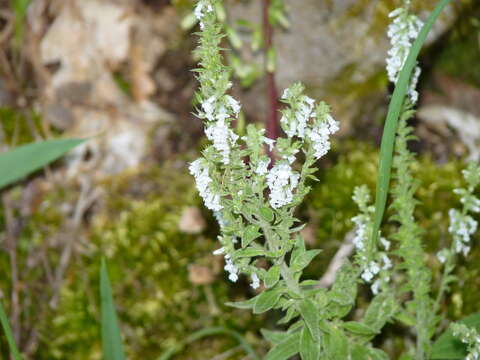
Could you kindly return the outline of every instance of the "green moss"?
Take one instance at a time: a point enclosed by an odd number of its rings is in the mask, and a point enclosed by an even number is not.
[[[99,359],[100,340],[98,329],[98,280],[100,257],[107,256],[114,295],[125,340],[128,357],[153,359],[194,331],[206,327],[223,325],[254,335],[259,326],[259,319],[254,320],[248,312],[227,308],[222,304],[235,297],[245,297],[246,287],[240,284],[232,288],[225,279],[219,259],[210,254],[216,247],[216,226],[210,218],[210,229],[199,235],[188,235],[178,231],[178,224],[183,208],[189,205],[200,205],[191,178],[181,169],[165,166],[136,174],[130,174],[112,179],[105,185],[108,190],[105,209],[95,216],[90,235],[89,251],[72,270],[62,298],[62,303],[53,323],[45,333],[45,344],[49,344],[49,353],[64,355],[43,358],[60,359],[67,353],[69,359]],[[174,359],[201,359],[210,358],[236,345],[231,339],[220,337],[205,339],[188,347]],[[194,286],[189,280],[189,266],[193,264],[206,264],[216,275],[216,280],[209,286]]]
[[[465,5],[465,9],[455,25],[453,30],[442,44],[442,48],[437,53],[435,59],[435,67],[445,74],[462,79],[462,80],[475,86],[480,87],[480,68],[477,61],[480,57],[480,5],[472,2]]]

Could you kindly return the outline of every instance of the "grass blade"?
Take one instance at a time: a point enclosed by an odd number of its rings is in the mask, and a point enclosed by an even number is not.
[[[22,358],[18,349],[15,342],[14,338],[8,319],[1,303],[0,304],[0,322],[1,324],[7,340],[8,346],[9,344],[10,351],[14,359],[15,360],[22,360]]]
[[[230,329],[222,327],[213,327],[209,328],[203,329],[193,333],[178,345],[168,350],[159,357],[158,360],[169,360],[175,355],[179,353],[189,344],[196,341],[209,336],[225,335],[235,338],[241,346],[251,359],[256,360],[260,360],[260,359],[253,349],[239,333]]]
[[[102,347],[104,360],[124,360],[125,358],[120,331],[119,328],[114,304],[113,300],[111,287],[108,275],[107,267],[105,259],[102,259],[101,267],[100,280],[101,312]]]
[[[85,141],[84,139],[58,139],[54,140],[50,140],[33,143],[17,147],[12,150],[0,154],[0,189],[17,181],[60,157],[73,148]]]
[[[381,223],[384,215],[387,198],[391,175],[391,171],[395,138],[398,120],[404,103],[413,69],[415,68],[418,55],[425,41],[427,36],[438,17],[450,0],[441,0],[431,14],[420,32],[411,49],[405,64],[401,72],[396,86],[390,102],[386,121],[382,138],[380,154],[379,172],[376,190],[375,215],[373,231],[369,245],[369,253],[372,254],[378,240],[378,235]]]

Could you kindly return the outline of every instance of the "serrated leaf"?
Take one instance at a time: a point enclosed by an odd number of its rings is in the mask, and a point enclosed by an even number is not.
[[[288,360],[299,352],[300,342],[300,331],[290,335],[286,340],[279,344],[273,347],[266,355],[265,360]]]
[[[303,299],[299,304],[299,311],[305,323],[310,331],[313,338],[317,343],[320,339],[320,331],[319,324],[320,320],[318,311],[313,301],[309,299]]]
[[[302,360],[317,360],[320,358],[321,344],[318,338],[316,341],[312,336],[311,332],[308,328],[304,327],[301,332],[300,345],[300,355]]]
[[[317,256],[321,251],[322,250],[309,250],[302,254],[300,254],[295,258],[293,260],[291,264],[291,266],[292,270],[296,272],[302,270],[309,265],[313,258]]]
[[[344,330],[345,329],[352,333],[357,335],[372,336],[377,334],[377,331],[369,326],[359,322],[352,321],[348,322],[343,323]]]
[[[14,360],[22,360],[22,358],[15,342],[13,334],[6,314],[1,303],[0,304],[0,322],[2,326],[10,351],[11,354]]]
[[[280,270],[281,270],[279,265],[273,265],[268,271],[266,275],[264,280],[265,286],[266,288],[270,288],[277,284],[280,278]]]
[[[247,226],[244,233],[242,237],[242,247],[245,248],[254,240],[261,236],[262,235],[259,231],[259,227],[254,225],[251,225]]]
[[[267,311],[273,308],[281,297],[282,293],[281,291],[277,289],[272,289],[274,290],[269,290],[265,291],[257,297],[257,299],[254,306],[253,311],[255,314],[259,314]]]
[[[50,163],[59,158],[67,152],[85,141],[82,139],[59,139],[55,140],[50,140],[33,143],[17,147],[12,150],[0,154],[0,188],[7,186],[40,169]]]
[[[431,360],[447,360],[464,359],[468,353],[467,352],[467,346],[454,336],[450,328],[443,333],[434,344],[432,348]],[[461,323],[480,331],[480,313],[476,313],[469,316],[459,321]]]
[[[103,360],[124,360],[125,358],[120,331],[118,324],[117,317],[113,300],[111,287],[108,275],[106,261],[102,259],[100,278],[101,315],[102,338]]]
[[[263,220],[264,220],[270,223],[273,222],[274,218],[274,214],[272,210],[268,207],[263,206],[259,208],[259,213]]]

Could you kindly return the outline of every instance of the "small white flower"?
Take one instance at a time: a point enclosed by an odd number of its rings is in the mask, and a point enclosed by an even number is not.
[[[241,109],[241,106],[239,102],[231,96],[230,95],[226,95],[225,97],[233,112],[237,115],[238,115]]]
[[[391,268],[392,267],[392,263],[391,261],[386,254],[382,254],[383,265],[382,269],[385,270],[387,270]]]
[[[381,236],[380,241],[381,243],[385,249],[386,250],[388,251],[389,250],[391,245],[390,241],[389,241],[386,239],[382,237]]]
[[[226,250],[225,247],[222,247],[218,249],[213,252],[213,255],[220,255],[224,254]]]
[[[200,24],[200,28],[203,30],[204,29],[204,25],[202,21],[202,20],[206,13],[213,11],[213,8],[210,2],[205,0],[199,0],[197,4],[194,11],[194,14]]]
[[[200,195],[203,199],[206,207],[214,211],[220,211],[223,207],[220,202],[220,195],[215,193],[210,186],[213,180],[210,178],[208,166],[204,165],[204,159],[198,159],[191,163],[189,169],[190,173],[194,176],[196,181],[196,185]]]
[[[266,177],[267,183],[270,190],[270,205],[274,208],[279,208],[292,202],[293,198],[293,191],[299,183],[300,175],[292,170],[289,164],[285,163],[278,163],[270,170]]]
[[[374,261],[371,261],[363,272],[361,276],[363,280],[367,281],[365,282],[370,282],[373,278],[375,275],[379,273],[380,269],[379,265]]]
[[[379,292],[381,283],[380,279],[376,279],[378,280],[375,280],[371,286],[372,293],[375,295],[377,295]]]
[[[462,253],[466,256],[470,250],[470,245],[471,235],[475,233],[479,224],[471,216],[467,215],[462,215],[458,210],[454,209],[449,209],[450,224],[448,230],[453,237],[454,241],[454,248],[456,253]]]
[[[221,153],[222,157],[222,162],[225,164],[229,164],[230,160],[231,145],[235,143],[238,139],[238,135],[237,135],[226,125],[224,121],[217,121],[205,129],[205,133],[208,139],[212,142],[215,149]]]
[[[253,273],[251,276],[252,281],[251,284],[250,284],[253,289],[256,289],[260,287],[260,281],[256,273]]]
[[[316,126],[309,130],[308,136],[311,141],[315,150],[315,157],[318,159],[322,157],[327,154],[331,147],[330,136],[339,130],[339,123],[335,120],[329,114],[324,121],[317,122]]]
[[[391,82],[396,84],[398,80],[400,72],[404,65],[408,56],[412,45],[423,26],[423,22],[414,15],[409,13],[402,7],[391,12],[389,16],[395,20],[389,26],[387,34],[390,39],[392,48],[388,52],[388,56],[386,60],[388,76]],[[421,71],[421,69],[417,66],[412,76],[408,93],[412,103],[416,103],[418,99],[418,94],[416,88]]]
[[[268,166],[270,163],[270,159],[266,159],[268,160],[260,160],[255,171],[256,174],[262,176],[268,173]]]
[[[446,261],[449,255],[449,250],[447,249],[443,249],[437,253],[437,257],[440,262],[440,263],[444,264]]]
[[[225,256],[225,259],[226,263],[224,267],[224,268],[229,274],[229,278],[232,282],[236,282],[238,280],[238,276],[239,270],[234,264],[229,255],[229,257]]]
[[[263,137],[263,139],[264,143],[268,145],[270,151],[274,151],[273,150],[275,144],[275,141],[276,140],[265,137]]]

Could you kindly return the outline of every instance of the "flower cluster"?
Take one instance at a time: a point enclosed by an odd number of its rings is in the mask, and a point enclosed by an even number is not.
[[[480,335],[475,329],[459,323],[455,323],[451,325],[453,335],[459,339],[468,346],[468,354],[464,360],[480,360]]]
[[[387,34],[390,39],[391,48],[388,52],[388,56],[386,60],[387,64],[387,69],[389,80],[393,83],[398,82],[399,74],[406,62],[409,52],[414,41],[417,38],[420,31],[423,26],[423,22],[415,15],[410,13],[406,8],[398,8],[389,14],[389,17],[395,19],[389,26]],[[416,103],[418,99],[418,93],[416,89],[421,70],[417,65],[410,81],[409,96],[412,103]]]
[[[220,211],[223,207],[220,202],[220,196],[212,187],[213,179],[210,177],[208,165],[204,159],[200,158],[191,163],[189,168],[190,172],[195,178],[195,179],[200,196],[203,198],[205,206],[209,209],[216,212]]]
[[[295,84],[284,92],[282,100],[285,104],[281,124],[287,137],[276,139],[266,138],[264,129],[258,129],[253,125],[248,125],[246,135],[241,137],[231,129],[232,121],[237,120],[241,109],[240,103],[228,94],[232,84],[229,78],[230,70],[223,62],[220,47],[222,28],[218,23],[216,11],[217,0],[199,0],[195,9],[195,14],[200,22],[200,45],[196,50],[201,63],[196,72],[200,86],[195,98],[198,104],[196,115],[205,123],[205,133],[210,143],[203,152],[203,157],[191,163],[189,170],[195,178],[198,190],[207,208],[212,209],[219,220],[222,234],[219,238],[222,247],[213,253],[223,255],[225,260],[225,268],[231,281],[237,281],[241,273],[251,277],[251,286],[256,289],[266,276],[266,270],[257,266],[255,256],[265,256],[273,264],[282,260],[291,249],[290,239],[283,234],[269,239],[265,235],[265,227],[270,227],[274,218],[277,228],[289,228],[294,221],[292,208],[309,192],[304,180],[314,172],[313,164],[330,149],[330,136],[339,129],[338,123],[331,117],[329,107],[323,103],[316,105],[314,100],[305,95],[303,85]],[[300,166],[294,164],[300,151],[305,154],[305,163]],[[276,243],[277,239],[283,236],[283,242]],[[268,156],[267,147],[272,157]]]
[[[202,20],[205,15],[205,13],[214,11],[213,10],[213,5],[208,1],[199,1],[196,6],[194,12],[195,16],[199,22],[201,30],[202,29],[204,28],[204,24]]]
[[[471,216],[462,214],[461,212],[456,209],[450,209],[449,212],[450,221],[450,225],[448,229],[454,240],[454,250],[458,253],[462,253],[466,256],[470,250],[470,241],[471,235],[475,233],[478,225],[476,220],[474,220]]]
[[[296,136],[302,140],[306,138],[311,142],[315,151],[314,155],[317,160],[322,157],[331,149],[330,136],[339,131],[339,124],[330,114],[330,109],[325,102],[321,102],[315,108],[315,101],[302,93],[304,89],[301,84],[294,84],[293,86],[285,90],[281,100],[285,103],[290,105],[290,107],[282,111],[281,126],[289,138]],[[316,120],[310,126],[309,122],[312,118]]]
[[[387,256],[386,252],[378,251],[373,254],[373,259],[369,260],[367,245],[372,230],[373,224],[372,216],[374,212],[374,207],[369,205],[371,199],[369,189],[364,185],[355,188],[354,193],[352,198],[358,206],[360,210],[360,214],[351,219],[355,226],[355,233],[353,241],[356,251],[356,259],[361,271],[361,277],[365,282],[370,283],[378,274],[379,276],[373,283],[371,289],[374,294],[378,293],[383,282],[388,282],[390,278],[388,271],[392,266],[391,260]],[[380,241],[386,251],[390,250],[390,242],[382,237]]]
[[[270,191],[270,197],[269,201],[271,206],[276,209],[292,202],[293,198],[293,192],[299,182],[300,174],[292,170],[291,166],[287,163],[281,162],[274,166],[266,176],[267,184]]]
[[[456,209],[449,209],[450,224],[448,229],[453,238],[452,250],[456,253],[463,253],[465,256],[469,253],[471,245],[470,246],[471,237],[476,231],[478,227],[478,224],[469,213],[480,213],[480,200],[475,196],[474,192],[476,188],[480,183],[480,167],[474,163],[472,161],[466,169],[462,171],[465,180],[467,184],[467,188],[454,189],[454,193],[460,196],[460,200],[463,206],[462,212]],[[444,262],[445,258],[448,253],[444,252],[439,254],[439,261]]]

